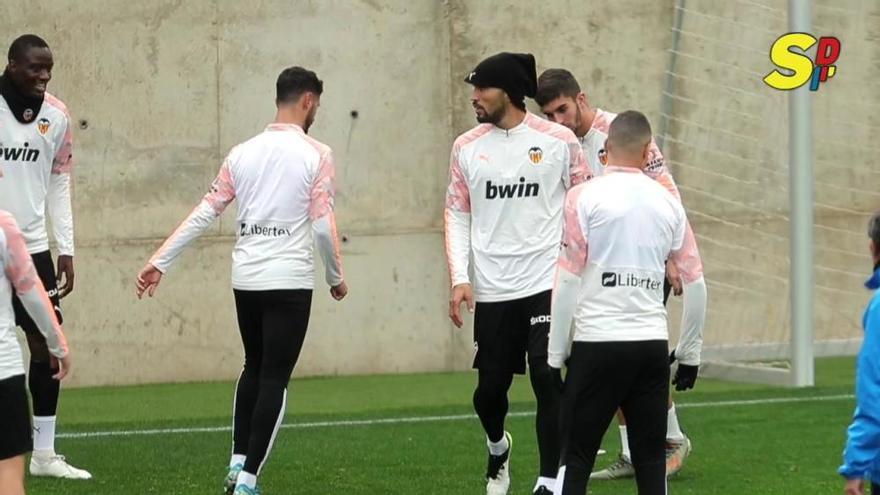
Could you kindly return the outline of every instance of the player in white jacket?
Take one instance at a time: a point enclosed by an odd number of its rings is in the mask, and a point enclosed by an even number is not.
[[[682,250],[688,223],[679,199],[643,173],[651,145],[651,129],[645,116],[632,110],[619,115],[611,124],[605,147],[608,153],[606,174],[574,189],[567,196],[565,208],[565,229],[554,288],[548,362],[561,383],[561,368],[567,367],[561,410],[562,452],[556,494],[583,495],[602,437],[616,410],[621,407],[629,423],[633,465],[640,495],[666,495],[665,442],[667,403],[669,388],[668,335],[663,293],[666,259]],[[684,347],[699,346],[691,336],[685,336]]]
[[[558,465],[558,393],[546,362],[551,290],[555,261],[562,230],[562,209],[566,190],[590,177],[587,165],[573,132],[525,111],[524,97],[534,95],[536,80],[534,57],[528,54],[501,53],[484,60],[464,79],[475,87],[471,99],[479,125],[458,137],[453,146],[450,163],[450,180],[446,200],[446,242],[451,284],[450,317],[456,326],[463,326],[459,307],[464,301],[474,314],[474,368],[478,370],[478,384],[472,400],[486,434],[488,446],[487,495],[504,495],[510,484],[508,467],[512,441],[503,427],[508,408],[507,393],[515,374],[524,374],[528,360],[530,381],[537,401],[536,425],[540,463],[534,494],[551,494]]]
[[[570,128],[578,138],[595,178],[604,175],[605,169],[601,155],[610,125],[616,114],[592,107],[574,76],[568,70],[555,68],[544,71],[539,78],[536,99],[548,119]],[[678,369],[679,381],[675,387],[679,390],[691,388],[697,375],[707,303],[707,293],[701,258],[692,229],[688,223],[684,247],[667,263],[668,277],[673,283],[676,295],[683,293],[683,311],[681,323],[681,338],[673,354],[679,363]],[[670,395],[667,431],[667,473],[670,477],[679,471],[690,452],[691,443],[680,427],[674,403]],[[610,479],[630,477],[634,474],[630,453],[626,422],[622,413],[618,412],[619,428],[622,450],[618,458],[607,467],[593,474],[591,479]],[[680,198],[680,194],[659,147],[652,140],[646,160],[645,174],[662,185],[676,198]],[[667,282],[664,287],[664,305],[673,286]],[[685,347],[682,342],[694,342],[693,346]]]
[[[5,177],[0,182],[0,208],[11,213],[20,227],[33,263],[50,299],[59,322],[64,322],[59,301],[72,292],[74,285],[74,235],[71,202],[71,177],[73,168],[71,119],[66,107],[60,100],[46,91],[51,78],[54,61],[52,53],[45,41],[36,35],[28,34],[16,38],[10,46],[7,66],[0,80],[0,168]],[[33,403],[34,450],[30,463],[30,475],[77,479],[90,479],[90,473],[72,466],[55,451],[56,412],[59,400],[60,382],[52,378],[56,371],[52,367],[51,354],[37,325],[16,296],[12,296],[16,324],[24,330],[29,348],[28,385]],[[58,251],[57,270],[50,251],[46,217],[48,210]]]
[[[245,363],[236,387],[234,414],[233,448],[224,488],[235,495],[258,495],[257,478],[268,456],[284,415],[287,399],[287,386],[302,347],[308,325],[314,284],[313,245],[316,241],[326,269],[325,277],[333,297],[341,301],[349,291],[344,280],[334,212],[335,174],[331,148],[306,135],[319,107],[323,84],[313,72],[297,66],[283,70],[277,81],[277,118],[262,133],[233,148],[224,161],[210,191],[190,215],[153,256],[137,278],[137,295],[153,295],[163,275],[186,246],[205,231],[233,200],[238,200],[237,237],[232,256],[232,282],[239,327],[245,351]]]

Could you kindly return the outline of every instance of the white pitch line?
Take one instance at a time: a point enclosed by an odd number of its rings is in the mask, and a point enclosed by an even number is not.
[[[282,424],[280,428],[289,429],[300,429],[366,426],[397,424],[410,424],[432,422],[442,422],[468,420],[476,419],[476,414],[462,414],[461,415],[421,416],[389,418],[293,423]],[[149,436],[179,434],[230,432],[232,428],[228,426],[221,427],[206,427],[130,430],[102,431],[70,433],[60,433],[55,436],[61,439],[75,439],[109,437]],[[783,397],[759,399],[685,403],[676,403],[677,409],[693,408],[730,407],[775,404],[849,400],[855,397],[851,394],[807,397]],[[509,417],[527,417],[534,416],[535,412],[513,412],[508,414]]]

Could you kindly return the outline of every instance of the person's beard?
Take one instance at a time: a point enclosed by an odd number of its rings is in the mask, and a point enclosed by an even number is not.
[[[303,126],[303,130],[307,135],[311,126],[314,122],[316,115],[317,108],[313,107],[310,111],[305,120]]]
[[[503,106],[492,112],[488,112],[484,107],[479,107],[486,113],[482,114],[477,113],[476,118],[479,123],[488,123],[496,125],[502,120],[505,115],[505,109]]]

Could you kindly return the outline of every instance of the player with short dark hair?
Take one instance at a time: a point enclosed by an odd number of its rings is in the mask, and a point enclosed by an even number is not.
[[[679,200],[643,173],[652,144],[650,124],[642,113],[631,111],[621,113],[611,124],[606,142],[607,162],[605,174],[571,190],[566,197],[564,233],[554,288],[548,362],[563,390],[561,412],[562,451],[555,493],[563,495],[583,495],[605,430],[619,407],[628,419],[633,464],[639,495],[666,495],[665,440],[667,405],[669,390],[668,335],[663,294],[666,259],[684,246],[687,220]],[[564,383],[560,368],[568,368]],[[692,346],[700,343],[687,341],[679,345]]]
[[[71,119],[65,105],[47,91],[54,64],[53,55],[46,41],[32,33],[15,38],[9,48],[7,65],[0,80],[0,168],[5,177],[0,182],[0,208],[10,212],[19,225],[39,276],[48,293],[59,321],[63,321],[59,301],[72,292],[74,285],[74,233],[71,203],[72,145]],[[73,467],[55,451],[56,415],[61,385],[53,377],[56,372],[45,338],[18,299],[13,297],[17,325],[24,330],[31,355],[28,374],[28,383],[33,405],[34,450],[30,463],[30,473],[35,476],[46,476],[73,479],[88,479],[92,476],[86,471]],[[58,251],[57,271],[50,251],[46,220],[48,210]]]
[[[451,282],[450,317],[458,328],[463,325],[459,307],[464,301],[474,314],[474,366],[478,371],[478,382],[472,401],[486,434],[489,453],[486,477],[488,495],[506,495],[510,482],[508,465],[513,441],[503,427],[508,409],[507,393],[515,374],[525,374],[527,361],[530,380],[537,402],[536,428],[540,461],[539,475],[533,491],[538,494],[551,494],[559,460],[558,415],[559,394],[546,361],[553,270],[562,227],[562,208],[566,189],[589,178],[586,162],[573,132],[525,111],[525,97],[533,97],[536,87],[535,59],[531,54],[501,53],[483,60],[464,80],[473,85],[471,100],[479,125],[455,139],[450,159],[450,181],[446,198],[446,243]],[[474,284],[468,271],[471,253],[473,257]]]
[[[307,135],[316,115],[324,86],[313,72],[297,66],[282,71],[276,83],[277,114],[274,122],[260,134],[236,146],[229,152],[209,192],[191,214],[153,256],[137,277],[137,296],[153,295],[163,276],[186,246],[203,233],[233,200],[238,200],[237,238],[233,252],[232,283],[239,328],[245,352],[245,362],[236,387],[234,410],[233,448],[224,488],[227,493],[238,495],[258,495],[257,478],[268,457],[284,416],[287,400],[287,386],[303,345],[308,325],[314,285],[313,238],[317,243],[326,271],[325,275],[333,299],[342,300],[349,291],[344,281],[334,212],[335,172],[331,148]]]
[[[571,129],[578,138],[595,177],[601,176],[605,170],[602,155],[610,124],[615,120],[616,115],[598,108],[591,107],[586,95],[572,73],[565,69],[553,68],[543,72],[539,78],[536,100],[548,118]],[[700,358],[699,350],[706,311],[707,293],[702,264],[693,231],[688,224],[684,247],[667,265],[667,277],[673,284],[664,286],[664,305],[673,286],[676,294],[683,294],[683,311],[679,344],[672,354],[671,361],[679,360],[676,372],[676,390],[692,388],[697,375]],[[691,449],[691,443],[680,427],[675,406],[670,395],[667,431],[667,474],[672,476],[680,470]],[[592,479],[612,479],[630,477],[635,473],[631,463],[626,420],[619,412],[621,452],[617,459],[604,469],[592,474]],[[659,148],[652,139],[644,173],[658,182],[678,199],[680,194]],[[681,342],[693,342],[693,347],[684,347]]]

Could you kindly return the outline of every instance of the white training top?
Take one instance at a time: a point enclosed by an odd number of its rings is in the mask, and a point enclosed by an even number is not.
[[[610,125],[617,115],[597,108],[596,113],[590,129],[585,136],[579,139],[585,157],[591,168],[594,177],[603,176],[605,169],[599,159],[599,151],[603,149],[610,129]],[[691,226],[688,223],[684,246],[671,261],[676,265],[684,282],[689,283],[702,278],[703,274],[703,265]],[[649,150],[648,162],[644,170],[644,174],[658,182],[676,198],[680,200],[680,193],[671,173],[666,165],[665,159],[653,138]]]
[[[15,332],[16,327],[12,299],[14,291],[46,340],[51,354],[59,359],[68,353],[66,340],[57,319],[51,302],[38,276],[20,230],[13,216],[8,212],[0,210],[0,380],[25,373],[21,350]]]
[[[581,278],[574,318],[574,332],[572,339],[576,341],[635,341],[668,339],[666,311],[663,302],[665,262],[672,252],[681,249],[685,237],[686,217],[680,202],[659,184],[637,169],[608,166],[604,175],[572,190],[567,197],[565,211],[565,233],[558,267]]]
[[[510,300],[529,296],[552,288],[555,263],[562,232],[562,212],[566,189],[589,179],[590,173],[576,137],[569,129],[527,113],[521,124],[507,131],[490,124],[482,124],[458,137],[453,146],[450,163],[450,180],[446,198],[445,220],[447,256],[452,286],[470,282],[469,257],[473,254],[474,294],[477,301],[486,302]]]
[[[71,204],[72,134],[70,127],[70,117],[64,104],[47,92],[38,116],[30,124],[21,124],[14,116],[4,98],[0,97],[0,178],[0,208],[10,212],[21,227],[29,253],[33,254],[50,250],[45,215],[47,207],[52,221],[53,231],[60,255],[74,255],[74,234]]]
[[[292,124],[270,124],[264,132],[233,148],[225,160],[209,192],[191,214],[154,255],[149,262],[164,273],[187,244],[204,232],[234,199],[238,199],[237,238],[232,257],[232,285],[236,290],[314,289],[313,228],[326,269],[326,281],[334,287],[343,281],[342,265],[334,215],[334,165],[330,148],[305,134],[300,127]]]

